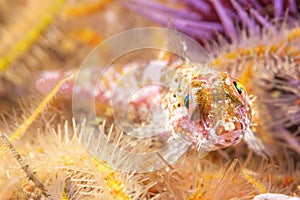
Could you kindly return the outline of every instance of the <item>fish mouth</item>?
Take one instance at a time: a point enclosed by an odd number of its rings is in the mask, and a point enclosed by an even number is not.
[[[245,133],[248,127],[244,120],[245,119],[236,118],[238,119],[228,121],[222,124],[223,125],[218,125],[215,129],[216,136],[215,141],[215,149],[225,148],[231,146],[232,146],[240,142],[244,136]]]
[[[208,142],[212,148],[211,150],[215,150],[224,148],[232,146],[240,142],[249,128],[251,120],[251,115],[243,108],[239,108],[233,112],[235,113],[227,113],[224,120],[219,124],[215,124],[209,119],[202,116],[191,115],[195,117],[188,116],[184,117],[177,121],[178,124],[174,127],[177,127],[176,132],[181,134],[182,137],[193,145],[198,146],[204,142]],[[200,113],[198,112],[192,112],[195,113]]]
[[[216,150],[217,149],[224,148],[235,145],[235,144],[239,143],[242,139],[244,135],[244,131],[242,130],[236,130],[232,132],[229,132],[225,133],[220,136],[218,136],[214,149]]]

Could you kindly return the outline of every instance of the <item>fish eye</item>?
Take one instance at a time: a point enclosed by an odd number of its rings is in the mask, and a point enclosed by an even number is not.
[[[240,84],[235,81],[233,81],[233,83],[235,87],[239,94],[242,94],[243,90],[243,87],[240,85],[242,84]]]
[[[189,95],[188,93],[185,97],[184,102],[184,106],[187,108],[189,108]]]

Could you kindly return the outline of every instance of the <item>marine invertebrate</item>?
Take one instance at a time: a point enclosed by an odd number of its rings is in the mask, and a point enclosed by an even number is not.
[[[144,187],[133,180],[128,181],[126,177],[133,175],[129,174],[122,174],[112,169],[102,162],[90,156],[81,144],[77,137],[84,132],[84,123],[82,126],[72,125],[66,122],[63,126],[63,130],[59,125],[56,130],[49,128],[47,133],[37,133],[38,139],[28,148],[20,149],[20,153],[15,152],[15,147],[1,134],[1,140],[5,141],[1,145],[2,155],[1,160],[4,160],[0,167],[4,170],[0,177],[0,183],[1,187],[0,194],[2,198],[11,198],[15,197],[24,198],[37,198],[42,195],[51,199],[60,199],[64,198],[71,199],[80,199],[85,198],[92,199],[96,198],[115,199],[138,199],[143,193]],[[6,164],[13,163],[11,159],[16,159],[20,164],[21,169],[25,171],[28,178],[21,175],[19,167],[7,168]],[[30,170],[28,165],[24,163],[23,159],[20,154],[25,154],[26,163],[33,163]],[[3,150],[3,144],[10,147]],[[10,154],[13,154],[14,158],[11,158]],[[18,146],[22,143],[15,143]]]
[[[3,142],[8,149],[13,155],[19,164],[21,169],[25,172],[29,180],[33,182],[35,185],[40,191],[40,197],[41,195],[45,197],[49,196],[47,193],[45,186],[36,175],[32,171],[29,166],[30,165],[25,163],[25,162],[8,139],[4,134],[0,132],[0,137]]]
[[[16,131],[10,136],[9,141],[11,142],[18,139],[23,135],[26,130],[41,113],[44,109],[50,102],[55,96],[57,92],[60,88],[67,80],[71,79],[73,75],[63,79],[59,82],[54,87],[45,98],[37,107],[35,111],[26,119],[24,123],[20,125]]]
[[[228,199],[248,199],[266,197],[271,197],[271,193],[281,193],[289,196],[280,196],[285,198],[300,195],[299,190],[300,171],[298,158],[299,148],[299,117],[299,53],[298,49],[300,32],[298,27],[292,28],[285,24],[276,28],[270,25],[269,29],[263,29],[262,36],[250,33],[245,37],[241,37],[238,41],[234,39],[231,45],[221,40],[206,47],[214,58],[209,64],[217,67],[219,71],[226,71],[238,78],[247,90],[248,94],[254,94],[257,100],[249,102],[253,112],[253,121],[257,126],[252,125],[251,130],[261,137],[266,144],[280,148],[280,151],[273,150],[273,157],[269,160],[265,160],[254,154],[241,143],[229,149],[213,152],[204,158],[200,159],[198,153],[190,149],[175,163],[170,163],[161,156],[157,157],[166,164],[162,169],[149,173],[122,173],[91,156],[78,140],[78,136],[83,135],[87,129],[85,124],[78,126],[69,122],[60,124],[60,122],[70,118],[71,109],[67,108],[63,109],[58,105],[66,100],[70,103],[70,90],[73,81],[64,82],[60,91],[52,90],[64,74],[52,78],[41,77],[47,81],[37,83],[45,96],[50,96],[40,108],[48,109],[36,109],[34,113],[31,110],[39,105],[41,101],[22,102],[14,111],[8,114],[2,115],[1,126],[1,131],[11,135],[16,129],[19,134],[26,129],[28,133],[13,142],[14,148],[18,150],[20,156],[28,161],[33,174],[39,178],[52,199],[163,199],[218,199],[222,197]],[[33,198],[38,197],[38,187],[26,177],[14,158],[1,145],[0,168],[0,198]],[[103,130],[105,137],[109,138],[108,143],[113,143],[134,152],[144,152],[165,144],[149,140],[138,146],[136,141],[120,137],[125,135],[111,120],[111,110],[104,109],[107,102],[107,93],[100,90],[98,94],[96,104],[97,112],[103,116],[100,120],[92,123],[93,127]],[[92,29],[84,29],[74,33],[84,44],[93,46],[99,39]],[[112,83],[116,77],[120,77],[126,70],[122,72],[123,65],[117,70],[112,70],[108,73],[107,82]],[[144,105],[132,112],[133,116],[140,116],[145,104],[138,104],[144,101],[142,96],[128,106]],[[192,95],[188,94],[176,99],[185,107],[193,107],[191,103]],[[128,160],[118,157],[113,151],[106,157],[118,162],[135,162],[135,160]],[[87,141],[95,150],[98,145],[96,138]],[[228,90],[234,88],[238,94],[241,88],[237,83],[233,83]],[[147,91],[156,94],[161,90],[152,89],[141,92],[148,97]],[[53,121],[54,115],[59,115],[63,118]],[[256,143],[250,142],[257,151]],[[15,124],[26,124],[21,127]],[[182,17],[187,17],[182,11]],[[191,108],[191,114],[196,113]],[[67,65],[67,61],[60,62]],[[52,100],[55,95],[57,100]],[[29,120],[28,116],[34,116]],[[237,35],[243,34],[238,31]],[[108,119],[103,122],[104,117]],[[105,90],[114,88],[108,87]],[[147,116],[143,120],[147,121]],[[259,195],[264,192],[269,193]],[[276,140],[272,139],[274,135]]]
[[[46,1],[38,8],[30,2],[26,5],[22,4],[19,2],[15,2],[18,6],[20,10],[16,12],[20,15],[16,15],[12,11],[9,16],[5,16],[8,24],[3,29],[1,40],[3,44],[3,48],[1,48],[0,61],[2,79],[7,80],[15,84],[20,84],[24,78],[28,76],[30,69],[37,69],[37,57],[42,58],[46,58],[41,48],[51,45],[53,41],[48,40],[49,34],[53,40],[57,38],[58,35],[56,31],[50,30],[57,21],[57,16],[65,1],[58,0],[53,2]],[[17,63],[25,56],[28,56],[27,62],[24,62],[16,67]],[[12,71],[20,71],[19,77],[13,77]],[[39,14],[43,17],[38,18],[34,17],[33,13]],[[20,31],[19,30],[26,25],[26,32]],[[47,15],[40,14],[44,11]],[[20,21],[19,17],[24,19]],[[10,22],[16,22],[14,23],[8,23]],[[28,26],[30,30],[27,30]],[[9,69],[11,66],[12,70]]]
[[[220,34],[233,41],[238,41],[245,32],[260,33],[262,28],[269,27],[273,21],[283,21],[287,20],[290,24],[295,24],[297,20],[299,8],[296,6],[300,3],[296,0],[286,1],[278,0],[280,1],[241,1],[231,0],[219,1],[193,0],[175,1],[175,6],[173,1],[151,1],[131,0],[122,2],[131,9],[136,11],[153,21],[161,25],[176,29],[202,42],[206,43],[210,40],[215,39]],[[245,31],[241,32],[241,27]],[[151,8],[152,12],[147,11]]]
[[[60,7],[63,2],[62,0],[57,0],[59,1],[54,2],[51,8],[50,9],[49,15],[45,16],[37,26],[31,30],[29,32],[24,38],[24,39],[19,42],[18,42],[12,47],[11,51],[7,52],[0,60],[0,71],[4,71],[11,63],[12,62],[17,59],[21,53],[25,51],[29,48],[30,48],[33,43],[39,38],[42,33],[51,23],[53,19],[53,17],[58,11]],[[4,36],[7,37],[9,36]]]
[[[155,194],[160,194],[161,199],[188,199],[192,200],[205,199],[220,199],[220,197],[227,199],[251,199],[262,192],[280,193],[292,195],[294,191],[298,196],[300,192],[295,189],[299,183],[297,179],[299,176],[299,168],[295,168],[287,170],[284,163],[276,164],[262,159],[258,156],[250,152],[246,157],[239,157],[235,159],[229,159],[221,156],[215,151],[199,161],[198,154],[194,151],[190,151],[174,164],[162,169],[142,176],[136,175],[137,178],[142,179],[144,183],[157,182],[148,190]],[[292,183],[283,188],[285,180],[289,176],[295,177]],[[249,177],[243,176],[246,171]],[[191,162],[194,162],[191,168]]]
[[[108,5],[108,3],[112,0],[101,0],[99,1],[93,2],[81,3],[78,5],[72,5],[66,8],[65,11],[64,10],[66,16],[70,17],[79,16],[90,15],[98,12],[102,10],[103,8],[104,7]]]
[[[5,15],[0,17],[1,25],[3,22],[3,30],[1,34],[1,39],[2,47],[0,50],[0,75],[1,79],[0,92],[1,95],[7,95],[10,101],[14,100],[14,95],[22,95],[16,92],[7,94],[4,85],[11,88],[10,91],[14,91],[23,86],[21,91],[25,93],[33,87],[25,86],[30,83],[32,73],[44,69],[64,68],[69,65],[73,66],[80,62],[84,55],[101,40],[100,33],[93,28],[89,27],[85,24],[77,25],[72,24],[75,16],[70,16],[69,11],[74,9],[78,11],[86,9],[84,5],[88,2],[82,3],[73,3],[69,1],[60,0],[54,1],[44,1],[37,4],[33,1],[26,1],[26,3],[18,0],[6,1],[1,2]],[[81,16],[88,15],[88,12],[102,11],[110,1],[97,1],[96,5],[92,5],[92,10],[87,9]],[[78,60],[75,61],[74,57],[71,57],[76,51]],[[80,20],[76,19],[77,24]],[[105,21],[102,16],[101,20]]]

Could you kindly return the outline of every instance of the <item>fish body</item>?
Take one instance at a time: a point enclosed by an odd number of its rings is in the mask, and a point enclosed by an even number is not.
[[[111,67],[104,74],[102,80],[102,85],[93,90],[86,88],[74,89],[73,92],[88,94],[93,94],[95,98],[95,106],[101,107],[101,114],[106,113],[106,117],[114,117],[111,103],[116,95],[118,100],[114,108],[115,116],[120,113],[130,114],[130,119],[137,123],[146,124],[151,120],[149,116],[153,107],[159,103],[162,107],[162,111],[166,116],[163,133],[174,137],[181,136],[200,151],[203,148],[208,145],[210,149],[204,149],[209,151],[231,146],[239,142],[243,137],[245,133],[250,131],[251,118],[251,110],[247,93],[243,86],[234,78],[224,72],[202,70],[201,65],[183,62],[175,63],[167,62],[168,67],[176,72],[173,76],[166,75],[163,71],[159,73],[160,79],[167,79],[171,82],[173,86],[168,88],[162,88],[156,84],[149,85],[143,88],[139,88],[138,84],[131,84],[127,81],[125,86],[116,93],[116,87],[119,83],[122,77],[131,71],[138,68],[135,64],[128,65],[122,70]],[[46,78],[41,78],[37,83],[37,89],[46,94],[51,87],[47,86],[47,83],[54,85],[55,81],[60,79],[71,72],[52,73],[56,76],[51,77],[48,72]],[[74,82],[69,81],[62,86],[64,93],[60,93],[63,98],[70,98],[71,94],[69,89],[74,87]],[[132,87],[137,88],[141,91],[128,100],[125,94],[123,97],[121,93],[128,93],[131,89],[125,87]],[[93,82],[93,77],[88,80]],[[134,82],[139,82],[130,78]],[[142,73],[150,73],[145,71]],[[120,115],[120,119],[124,118]]]

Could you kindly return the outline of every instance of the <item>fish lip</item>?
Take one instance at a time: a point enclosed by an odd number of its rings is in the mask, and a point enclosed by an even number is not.
[[[220,135],[216,136],[218,137],[217,139],[216,146],[222,147],[223,148],[227,147],[232,146],[240,142],[244,136],[245,132],[243,129],[238,129],[240,130],[237,130],[225,133],[225,134]]]

